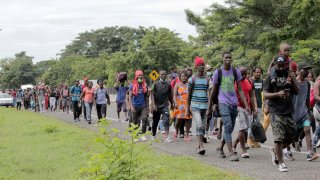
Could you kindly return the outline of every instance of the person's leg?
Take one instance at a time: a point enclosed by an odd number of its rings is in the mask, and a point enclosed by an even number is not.
[[[96,108],[98,119],[98,120],[102,119],[101,110],[102,107],[101,104],[96,104]]]
[[[267,114],[263,113],[264,120],[262,125],[265,131],[266,132],[269,126],[270,122],[270,116]]]
[[[311,135],[311,134],[310,130],[311,132],[311,130],[310,126],[306,126],[302,129],[304,129],[305,138],[308,152],[309,151],[312,151]]]
[[[180,119],[176,118],[175,129],[175,135],[177,135],[179,131],[180,125],[181,127],[181,121],[182,123],[183,119]]]
[[[86,108],[87,109],[85,106],[85,104],[83,100],[82,103],[83,115],[86,121],[87,119],[87,113],[85,112],[87,112]]]
[[[203,139],[205,132],[205,127],[202,122],[200,109],[193,108],[192,110],[193,120],[195,121],[196,127],[196,132],[198,143],[198,147],[199,151],[204,150]]]
[[[140,117],[142,110],[141,108],[135,108],[136,111],[134,112],[132,112],[132,116],[133,116],[132,120],[133,122],[132,123],[136,126],[138,126],[136,128],[140,127]]]
[[[102,118],[106,118],[106,114],[107,108],[106,104],[102,104],[101,107],[101,116]]]
[[[77,112],[78,114],[76,107],[77,109],[78,105],[77,107],[78,101],[72,101],[73,105],[73,114],[75,122],[77,119]]]
[[[147,123],[148,119],[148,114],[147,107],[144,107],[141,112],[141,117],[142,125],[142,129],[141,127],[142,134],[145,134],[146,132],[147,125],[148,121]]]
[[[153,111],[153,115],[152,130],[152,136],[156,136],[157,129],[160,119],[161,113],[157,111]]]
[[[124,115],[126,122],[128,119],[127,110],[128,112],[125,101],[122,105],[122,108]]]
[[[184,136],[185,132],[184,129],[186,125],[186,123],[183,119],[180,123],[179,129],[179,133],[181,137]],[[190,125],[191,127],[191,124]],[[190,128],[189,129],[190,131]]]
[[[186,127],[186,137],[188,138],[189,137],[190,127],[191,129],[191,124],[192,122],[191,121],[193,120],[189,119],[187,120],[183,120],[181,121],[186,123],[184,123]]]
[[[169,125],[170,115],[168,107],[166,107],[164,108],[160,110],[159,110],[162,116],[163,123],[165,131],[165,136],[168,137],[169,137]]]
[[[120,119],[120,115],[122,104],[121,102],[117,102],[117,113],[118,121]]]
[[[282,152],[283,148],[283,144],[280,142],[275,142],[274,145],[274,151],[277,159],[280,164],[282,164],[284,162],[283,159],[283,150]]]

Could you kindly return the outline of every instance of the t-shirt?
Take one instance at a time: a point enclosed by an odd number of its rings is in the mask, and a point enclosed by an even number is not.
[[[156,107],[161,109],[162,108],[166,107],[170,104],[168,102],[171,95],[171,86],[167,81],[163,81],[159,80],[160,81],[157,81],[153,84],[151,89],[154,96],[154,99]]]
[[[44,89],[39,89],[38,92],[38,98],[40,99],[44,99],[45,92]]]
[[[121,103],[125,102],[126,97],[126,93],[129,88],[130,87],[124,86],[116,86],[115,89],[117,90],[117,94],[116,101],[117,103]]]
[[[292,99],[293,99],[292,92],[292,86],[290,86],[290,91],[289,96],[287,96],[286,98],[276,97],[271,99],[270,98],[268,103],[269,107],[269,112],[273,114],[288,115],[292,114],[294,111]],[[281,91],[279,90],[284,90],[284,87],[286,83],[286,78],[288,77],[282,76],[280,76],[275,79],[276,81],[275,85],[272,85],[271,83],[271,79],[270,75],[265,79],[264,84],[264,91],[271,93],[275,93]]]
[[[257,107],[260,108],[262,108],[262,97],[263,85],[263,81],[262,79],[258,79],[258,80],[253,79],[253,81],[252,81],[254,85],[255,94],[257,103]]]
[[[95,90],[94,88],[88,89],[86,86],[86,89],[85,87],[83,91],[84,93],[84,101],[87,102],[92,103],[93,101],[94,94]]]
[[[17,95],[16,91],[12,91],[11,95],[13,96],[11,97],[16,97],[16,93]]]
[[[54,97],[55,98],[56,97],[56,93],[57,92],[53,91],[50,93],[50,97]]]
[[[194,77],[195,78],[190,77],[188,81],[188,86],[190,89],[193,85],[193,89],[191,99],[191,105],[189,105],[193,108],[200,109],[207,109],[208,103],[208,94],[207,92],[209,87],[208,86],[208,79],[205,77],[201,77],[196,76]],[[194,79],[194,83],[193,80]]]
[[[145,97],[145,92],[144,94],[142,84],[139,84],[139,90],[137,95],[136,97],[133,93],[132,101],[132,105],[136,108],[142,108],[146,106]],[[133,89],[133,85],[131,83],[130,85],[130,91],[134,90]]]
[[[79,86],[72,86],[70,92],[71,90],[71,94],[73,94],[72,97],[72,101],[78,101],[80,97],[82,90],[83,89]]]
[[[105,88],[99,88],[95,90],[96,100],[96,104],[106,104],[106,97],[108,93],[107,89]]]
[[[24,96],[22,92],[18,92],[16,95],[16,101],[18,102],[22,102],[22,100],[23,96]]]
[[[64,98],[69,96],[69,90],[67,89],[62,89],[62,97],[64,97]]]
[[[241,86],[248,105],[250,106],[248,107],[252,107],[251,103],[250,92],[253,88],[251,83],[250,83],[248,79],[244,78],[246,79],[241,80],[240,83]],[[245,107],[245,106],[243,102],[242,102],[239,94],[238,91],[237,83],[235,83],[235,89],[237,94],[238,102],[239,102],[238,107],[246,108]]]
[[[293,116],[294,120],[298,123],[305,119],[309,117],[308,108],[306,104],[307,98],[309,101],[310,95],[308,92],[308,82],[306,81],[303,82],[298,82],[297,85],[299,89],[299,93],[297,95],[293,95],[293,101],[294,111]]]
[[[171,89],[174,89],[175,84],[179,83],[180,81],[179,77],[177,77],[171,81],[170,86],[171,84]]]
[[[219,89],[218,99],[219,103],[220,103],[233,106],[237,106],[238,104],[238,100],[235,89],[234,85],[235,79],[232,68],[231,66],[230,69],[228,71],[223,68],[225,67],[221,67],[222,71],[221,83]],[[216,85],[218,84],[218,70],[215,70],[212,78],[213,84]],[[237,69],[236,68],[237,77],[236,81],[240,81],[242,77],[240,71]]]

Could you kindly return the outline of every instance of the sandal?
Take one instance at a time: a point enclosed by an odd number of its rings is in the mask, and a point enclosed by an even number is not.
[[[249,154],[248,153],[244,153],[240,156],[243,158],[249,158]]]
[[[177,133],[175,131],[173,135],[174,140],[178,139],[177,138]]]
[[[202,149],[204,150],[200,150],[198,147],[196,150],[197,154],[202,155],[204,155],[206,151],[207,150]]]
[[[183,139],[187,142],[193,141],[191,140],[193,139],[189,136],[187,136]]]

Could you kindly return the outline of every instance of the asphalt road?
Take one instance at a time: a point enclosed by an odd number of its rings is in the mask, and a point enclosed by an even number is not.
[[[278,167],[273,165],[271,161],[271,157],[269,150],[272,145],[272,141],[271,126],[267,132],[268,141],[261,146],[263,147],[256,149],[249,149],[250,158],[246,159],[240,158],[240,162],[231,162],[228,158],[222,159],[217,157],[215,149],[217,148],[219,142],[215,137],[211,136],[210,143],[205,144],[206,154],[205,156],[200,156],[196,154],[196,137],[193,135],[193,141],[188,143],[184,142],[183,139],[178,139],[172,143],[162,143],[164,142],[153,143],[152,146],[158,151],[167,153],[178,156],[189,156],[200,160],[208,164],[224,169],[240,173],[240,174],[258,179],[268,179],[272,180],[281,179],[295,179],[299,180],[316,179],[320,179],[320,160],[318,160],[311,162],[306,161],[306,145],[304,144],[301,152],[293,152],[295,161],[287,161],[286,163],[289,169],[289,172],[278,172]],[[97,122],[97,117],[95,111],[93,111],[93,121],[91,125],[85,122],[82,117],[81,122],[73,122],[73,113],[53,112],[46,112],[42,115],[51,116],[64,121],[73,125],[92,130],[96,130],[99,128],[95,125]],[[117,128],[121,131],[124,131],[128,126],[127,122],[117,120],[116,107],[115,103],[111,103],[107,111],[107,117],[112,120],[111,127]],[[160,132],[157,137],[161,137]],[[171,165],[169,161],[167,165]],[[236,137],[233,134],[233,139]],[[225,148],[225,152],[227,152],[226,147]]]

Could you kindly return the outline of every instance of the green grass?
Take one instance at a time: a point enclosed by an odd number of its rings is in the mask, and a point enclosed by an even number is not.
[[[98,148],[101,148],[100,144],[94,143],[94,139],[98,136],[98,133],[76,127],[53,118],[49,118],[36,113],[4,108],[0,108],[0,179],[69,179],[82,179],[80,169],[88,166],[88,160],[93,152],[96,152]],[[144,151],[144,160],[142,166],[150,168],[141,179],[165,179],[242,179],[244,178],[235,173],[218,169],[212,166],[206,165],[199,161],[186,157],[176,157],[164,154],[158,154],[151,150]]]

